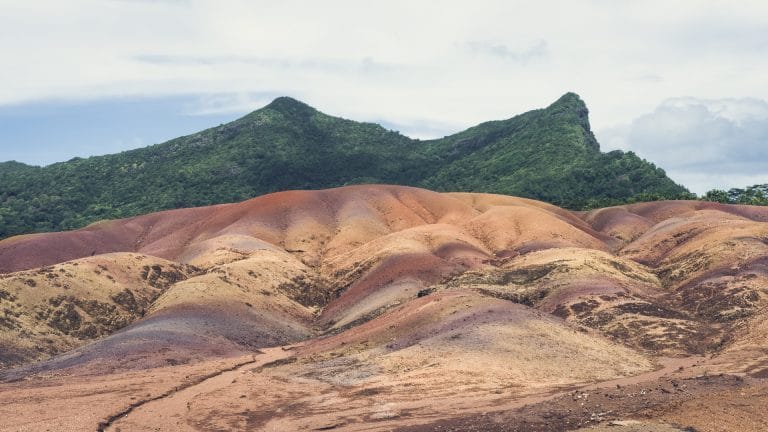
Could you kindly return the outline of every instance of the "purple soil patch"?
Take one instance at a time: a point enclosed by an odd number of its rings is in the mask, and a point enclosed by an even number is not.
[[[421,281],[426,285],[437,282],[446,276],[462,269],[462,267],[429,253],[412,253],[388,257],[366,271],[347,288],[342,287],[338,288],[343,291],[337,293],[338,298],[330,302],[322,312],[320,322],[324,325],[329,325],[338,313],[363,300],[377,291],[380,287],[388,285],[398,280],[409,279]]]
[[[554,290],[536,305],[538,309],[551,314],[561,306],[572,302],[582,297],[605,295],[614,295],[620,293],[642,293],[641,289],[627,289],[622,284],[615,280],[608,278],[579,278],[581,279],[569,281],[566,287],[559,287],[556,291]]]
[[[166,310],[135,323],[107,337],[46,361],[6,371],[0,375],[0,380],[15,380],[31,374],[64,369],[77,370],[86,374],[97,374],[189,363],[210,358],[235,356],[255,351],[259,348],[282,345],[305,339],[311,335],[299,326],[280,325],[273,320],[259,315],[244,305],[234,304],[215,307],[189,306]]]

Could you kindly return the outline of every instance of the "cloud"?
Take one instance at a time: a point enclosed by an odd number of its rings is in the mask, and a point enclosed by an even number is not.
[[[745,182],[762,183],[768,182],[768,102],[756,98],[702,99],[687,97],[666,100],[650,113],[642,115],[628,124],[602,130],[597,134],[605,147],[631,150],[663,167],[675,179],[684,183],[699,193],[714,188],[747,187]]]
[[[690,94],[702,100],[753,97],[768,101],[768,44],[768,2],[747,0],[734,4],[720,1],[674,2],[663,0],[636,2],[550,0],[536,3],[501,0],[444,0],[437,9],[433,2],[328,0],[323,2],[236,0],[209,0],[159,1],[41,0],[33,2],[5,2],[0,19],[0,50],[3,54],[0,82],[0,106],[55,100],[98,101],[131,98],[170,98],[217,94],[189,108],[187,112],[231,112],[253,108],[263,94],[290,95],[333,115],[368,121],[384,119],[412,134],[442,136],[484,121],[504,118],[549,104],[567,91],[575,91],[587,102],[595,130],[626,123],[654,110],[663,99]]]
[[[407,73],[409,68],[405,65],[386,64],[369,57],[358,59],[310,58],[295,59],[289,58],[234,55],[203,56],[193,55],[141,54],[133,57],[139,62],[158,66],[183,68],[196,66],[203,67],[253,67],[262,69],[291,70],[296,70],[304,72],[319,71],[334,73],[359,74],[370,74]]]
[[[108,0],[117,3],[124,3],[129,4],[133,3],[137,4],[156,5],[170,4],[173,5],[189,5],[191,2],[191,0]]]
[[[268,104],[272,100],[281,95],[273,93],[264,92],[262,93],[238,93],[222,94],[200,95],[193,101],[186,104],[182,111],[184,115],[199,116],[205,116],[227,114],[240,114],[249,112]]]
[[[659,83],[664,81],[663,77],[656,74],[650,73],[646,73],[629,78],[630,81],[634,81],[650,83]]]
[[[535,60],[545,59],[549,55],[547,42],[543,40],[538,40],[526,48],[517,50],[511,49],[506,45],[499,43],[475,41],[470,41],[465,44],[466,48],[471,52],[475,54],[488,55],[496,57],[516,63],[525,64]]]
[[[418,139],[423,139],[427,140],[446,136],[451,132],[461,130],[463,126],[444,122],[435,121],[427,118],[421,118],[419,119],[410,119],[406,122],[400,123],[393,122],[388,119],[376,119],[370,120],[390,130],[397,131],[411,138]]]
[[[403,123],[425,118],[432,122],[468,125],[487,119],[502,118],[548,104],[567,91],[576,91],[588,102],[595,127],[630,121],[666,98],[685,93],[709,99],[752,96],[768,99],[768,83],[763,72],[768,68],[763,42],[768,38],[768,3],[740,1],[738,5],[704,1],[695,5],[654,0],[631,5],[596,0],[584,2],[550,1],[534,5],[498,0],[480,0],[470,3],[447,0],[437,10],[431,3],[400,0],[376,4],[339,0],[320,2],[223,0],[217,3],[199,0],[151,2],[143,1],[43,0],[5,5],[0,20],[5,67],[0,69],[0,81],[14,84],[0,87],[0,105],[51,99],[99,99],[126,96],[154,97],[208,93],[230,94],[272,92],[297,95],[319,107],[353,118],[386,118]]]

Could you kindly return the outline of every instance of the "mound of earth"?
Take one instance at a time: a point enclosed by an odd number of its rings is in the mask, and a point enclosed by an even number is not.
[[[128,219],[101,222],[76,231],[13,237],[0,242],[0,366],[3,430],[79,429],[120,430],[343,430],[408,428],[471,430],[469,424],[485,425],[478,430],[573,430],[593,425],[629,430],[682,430],[712,423],[694,421],[693,406],[706,406],[731,391],[745,393],[744,407],[758,404],[768,369],[766,313],[768,295],[768,209],[686,201],[644,203],[577,213],[532,200],[498,195],[436,192],[408,187],[367,185],[317,191],[284,191],[235,204],[167,211]],[[674,379],[698,390],[687,399],[633,397],[617,391],[626,386],[638,386],[635,393]],[[605,410],[585,403],[593,411],[576,413],[571,403],[549,404],[590,388],[599,389]],[[723,374],[710,401],[700,377]],[[759,420],[728,423],[756,431]],[[519,415],[525,422],[505,420]]]

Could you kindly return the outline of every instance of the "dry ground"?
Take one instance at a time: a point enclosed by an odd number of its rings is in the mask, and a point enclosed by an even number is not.
[[[99,223],[77,231],[16,237],[0,241],[0,413],[0,430],[448,430],[576,430],[665,431],[674,430],[767,430],[760,409],[765,403],[768,368],[768,208],[685,201],[645,203],[580,213],[529,200],[488,194],[444,194],[398,186],[356,186],[322,191],[294,191],[267,195],[241,203],[170,211],[122,220]]]

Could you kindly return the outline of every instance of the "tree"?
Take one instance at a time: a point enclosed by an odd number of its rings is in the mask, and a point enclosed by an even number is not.
[[[729,194],[725,190],[714,189],[707,192],[702,198],[705,201],[717,202],[722,203],[730,203]]]

